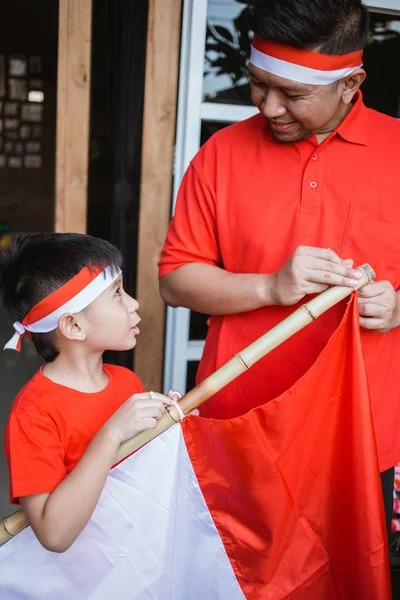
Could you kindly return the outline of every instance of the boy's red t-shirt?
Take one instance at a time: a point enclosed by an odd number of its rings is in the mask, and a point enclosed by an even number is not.
[[[119,407],[132,395],[145,391],[137,375],[128,369],[112,365],[104,365],[103,368],[109,379],[107,386],[102,391],[94,393],[85,393],[55,383],[46,377],[41,368],[20,392],[13,403],[6,429],[4,447],[9,469],[10,491],[10,502],[17,505],[19,497],[28,495],[52,492],[78,462],[96,433]]]

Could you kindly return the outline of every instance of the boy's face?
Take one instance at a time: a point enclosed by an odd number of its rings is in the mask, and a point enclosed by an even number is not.
[[[94,352],[103,352],[107,350],[115,350],[119,351],[133,349],[136,344],[136,338],[140,331],[137,326],[140,320],[137,312],[139,305],[137,301],[124,291],[122,275],[111,285],[83,311],[84,315],[84,327],[86,335],[86,342]]]

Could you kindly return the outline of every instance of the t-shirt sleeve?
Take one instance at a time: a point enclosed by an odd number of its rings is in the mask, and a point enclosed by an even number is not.
[[[128,371],[129,375],[129,379],[131,387],[130,394],[131,395],[144,392],[145,390],[142,382],[136,374],[132,371],[128,369],[125,370]]]
[[[200,174],[193,161],[183,178],[177,198],[175,213],[169,227],[159,263],[159,278],[188,263],[199,262],[211,265],[220,266],[221,258],[218,242],[216,219],[215,194],[211,186]]]
[[[19,497],[29,495],[52,492],[67,474],[65,463],[65,450],[61,443],[57,428],[52,421],[22,414],[12,414],[7,425],[5,440],[5,452],[9,468],[10,496],[10,502],[17,505]]]

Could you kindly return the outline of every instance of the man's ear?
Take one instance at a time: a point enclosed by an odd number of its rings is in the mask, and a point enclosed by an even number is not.
[[[349,105],[352,101],[354,96],[364,81],[366,77],[366,72],[361,68],[359,68],[343,80],[342,96],[342,100],[343,104]]]
[[[58,324],[58,329],[60,334],[67,339],[73,341],[82,341],[86,339],[86,333],[82,327],[81,319],[79,314],[72,314],[66,313],[60,317]]]

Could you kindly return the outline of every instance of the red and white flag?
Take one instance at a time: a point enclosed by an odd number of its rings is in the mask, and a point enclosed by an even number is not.
[[[70,549],[63,554],[53,554],[42,548],[29,528],[0,548],[0,599],[5,600],[29,599],[46,600],[217,600],[390,600],[390,582],[381,488],[366,377],[360,341],[357,307],[353,299],[341,324],[312,368],[287,393],[243,416],[225,422],[190,416],[112,469],[91,521]]]

